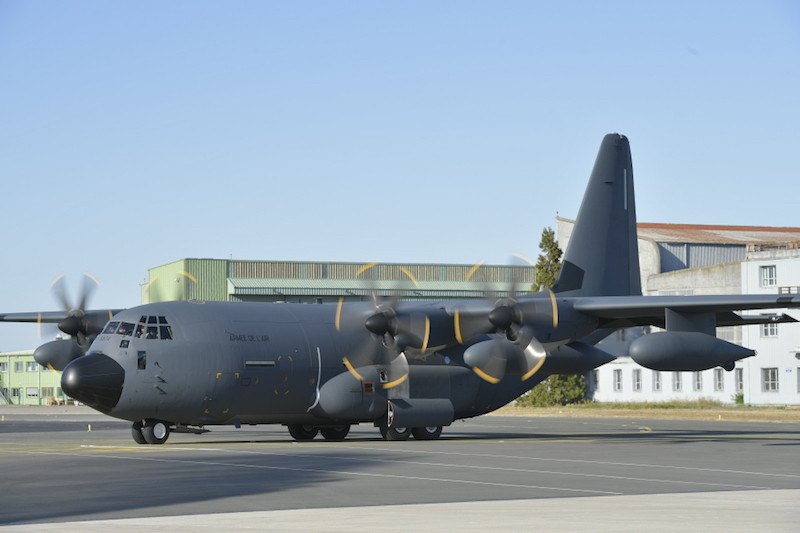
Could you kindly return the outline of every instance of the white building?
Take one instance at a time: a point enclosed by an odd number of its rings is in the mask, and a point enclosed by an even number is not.
[[[756,350],[758,355],[739,362],[746,376],[744,395],[747,402],[755,404],[800,404],[800,324],[767,324],[762,326],[743,328],[742,340],[744,345]],[[792,249],[769,249],[750,252],[742,267],[742,291],[748,294],[776,293],[797,294],[800,290],[800,248]],[[794,312],[787,313],[800,319],[800,313]]]
[[[800,286],[800,228],[638,224],[642,290],[645,295],[745,294],[789,292],[797,293]],[[635,329],[621,332],[605,340],[598,346],[622,357],[592,372],[589,390],[594,400],[628,402],[710,399],[730,403],[740,393],[744,402],[750,404],[800,404],[800,324],[771,324],[763,326],[718,328],[718,337],[756,350],[758,355],[738,361],[732,373],[716,368],[700,372],[659,372],[641,367],[625,356],[628,344],[642,332]],[[558,218],[557,234],[560,247],[565,250],[574,221]],[[786,313],[800,320],[800,311]]]

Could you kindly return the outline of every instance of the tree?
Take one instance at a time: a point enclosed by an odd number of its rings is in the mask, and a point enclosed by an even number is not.
[[[553,406],[566,405],[572,403],[581,403],[585,398],[586,392],[586,388],[584,376],[575,374],[569,375],[560,375],[552,374],[546,379],[527,393],[519,397],[516,401],[516,406],[546,407]]]
[[[586,392],[586,384],[583,375],[554,375],[550,376],[530,391],[517,399],[516,404],[520,406],[531,406],[540,407],[582,402],[585,398]],[[550,289],[556,282],[560,268],[562,252],[555,237],[555,233],[549,226],[543,229],[539,247],[542,252],[539,256],[536,266],[535,280],[532,288],[534,292]]]
[[[561,264],[560,261],[562,253],[555,238],[555,234],[551,227],[547,227],[543,229],[539,246],[542,253],[538,257],[535,275],[535,281],[532,287],[533,291],[536,292],[549,289],[553,286],[557,278]]]

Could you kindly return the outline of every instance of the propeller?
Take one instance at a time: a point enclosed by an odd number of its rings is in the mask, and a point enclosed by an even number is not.
[[[93,293],[100,284],[98,280],[88,272],[84,272],[82,286],[77,306],[73,306],[69,297],[66,287],[63,273],[55,278],[50,287],[57,299],[61,304],[67,316],[58,323],[58,328],[63,332],[77,339],[78,345],[85,351],[91,342],[89,338],[101,332],[104,325],[110,317],[105,312],[95,313],[87,313],[86,306]]]
[[[64,310],[65,317],[60,319],[57,324],[59,330],[72,338],[52,341],[39,346],[34,352],[34,359],[41,365],[54,370],[62,370],[71,361],[85,354],[95,336],[101,332],[105,324],[113,315],[113,311],[87,311],[86,307],[92,294],[99,284],[96,278],[88,273],[84,273],[81,291],[76,306],[73,306],[66,287],[63,274],[56,277],[51,284],[50,288]],[[43,320],[40,313],[37,322],[41,325]]]
[[[405,382],[408,377],[408,361],[404,352],[410,348],[426,350],[430,331],[430,323],[426,316],[416,313],[408,315],[397,312],[399,300],[396,295],[387,300],[381,300],[373,283],[369,290],[370,302],[352,302],[345,307],[344,298],[340,298],[336,309],[335,322],[336,330],[354,332],[367,330],[370,334],[366,341],[346,349],[347,355],[343,357],[344,366],[358,379],[362,381],[363,377],[358,368],[378,365],[385,374],[381,376],[383,389],[393,388]],[[370,263],[361,267],[356,273],[356,277],[364,279],[364,275],[378,263]],[[401,269],[415,285],[419,286],[418,282],[408,270],[402,267]]]
[[[555,296],[550,290],[527,296],[518,297],[518,282],[514,278],[508,291],[509,296],[497,299],[489,312],[481,317],[480,313],[469,313],[466,323],[461,313],[454,315],[455,328],[459,335],[459,342],[463,342],[465,329],[471,334],[496,332],[502,335],[478,342],[468,347],[464,353],[464,361],[483,379],[491,383],[499,383],[507,373],[519,374],[523,382],[535,374],[545,361],[547,350],[541,339],[551,340],[553,331],[558,327],[558,309]],[[520,254],[512,255],[533,265],[531,260]]]

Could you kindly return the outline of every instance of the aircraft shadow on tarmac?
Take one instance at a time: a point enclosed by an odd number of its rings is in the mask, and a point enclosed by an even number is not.
[[[225,500],[237,501],[232,510],[252,510],[269,509],[270,494],[313,487],[325,493],[324,484],[341,481],[348,473],[362,471],[374,462],[352,454],[328,453],[324,467],[318,459],[305,455],[247,455],[245,460],[241,455],[213,451],[178,455],[131,454],[130,449],[109,449],[73,454],[35,456],[54,477],[45,484],[37,484],[36,491],[15,489],[4,497],[4,510],[0,515],[0,524],[69,521],[93,519],[205,513],[210,512],[206,502]],[[294,508],[309,507],[310,501],[297,499]],[[81,481],[79,488],[75,485],[76,479]],[[325,506],[323,501],[315,506]]]

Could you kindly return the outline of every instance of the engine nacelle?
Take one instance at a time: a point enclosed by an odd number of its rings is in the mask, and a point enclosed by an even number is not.
[[[581,342],[573,342],[568,344],[560,346],[549,352],[542,367],[539,371],[542,374],[581,374],[614,360],[617,357],[595,347]]]
[[[756,351],[724,341],[708,334],[697,332],[673,332],[667,331],[645,335],[633,341],[629,350],[629,354],[634,361],[644,367],[661,371],[699,371],[721,366],[727,369],[732,369],[735,361],[755,355]]]
[[[34,352],[34,358],[36,362],[45,367],[52,368],[58,371],[62,371],[70,362],[84,355],[84,351],[80,347],[74,339],[62,339],[48,342],[38,347]]]
[[[385,413],[387,408],[387,396],[381,385],[377,370],[374,366],[356,368],[357,373],[364,379],[359,380],[350,372],[343,372],[325,383],[320,387],[318,401],[310,411],[318,416],[330,418],[348,420],[372,420],[376,419]]]

